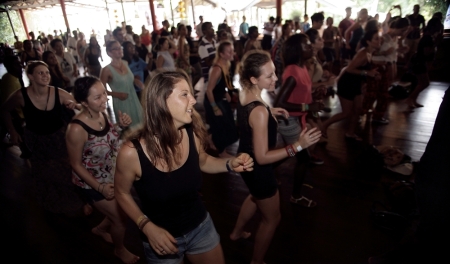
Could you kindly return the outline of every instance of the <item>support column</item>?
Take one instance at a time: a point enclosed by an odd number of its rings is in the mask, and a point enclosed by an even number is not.
[[[107,2],[107,0],[105,0],[107,14],[108,16],[108,20],[110,28],[108,29],[112,30],[112,28],[110,18],[109,10]]]
[[[60,4],[61,6],[64,19],[65,23],[67,29],[71,29],[70,28],[67,17],[65,8],[65,4],[64,0],[60,0]]]
[[[304,15],[307,14],[307,0],[305,0],[304,11]],[[301,21],[301,18],[300,19]]]
[[[153,0],[149,0],[150,9],[152,22],[153,26],[153,30],[157,30],[159,28],[157,23],[156,20],[155,10],[154,6],[154,2]]]
[[[28,40],[29,38],[30,40],[29,32],[27,26],[27,25],[24,14],[22,9],[19,9],[19,13],[22,21],[22,23],[24,27],[25,32]]]
[[[14,35],[15,37],[16,35],[12,22],[10,17],[8,8],[6,6],[5,8],[8,18],[9,22]]]
[[[277,17],[280,17],[281,19],[282,15],[282,0],[276,0],[276,6],[277,12],[276,10]]]
[[[171,12],[172,24],[170,25],[175,26],[174,19],[174,15],[172,3],[172,0],[170,0],[170,6]],[[170,27],[168,30],[170,31]]]
[[[194,9],[194,0],[190,0],[191,2],[192,10],[193,20],[194,24],[193,22],[194,26],[198,25],[196,23],[196,19]],[[195,30],[195,29],[196,28],[192,29]]]
[[[122,10],[123,12],[124,22],[126,25],[126,19],[123,5],[123,1],[121,0],[120,2],[121,2]]]

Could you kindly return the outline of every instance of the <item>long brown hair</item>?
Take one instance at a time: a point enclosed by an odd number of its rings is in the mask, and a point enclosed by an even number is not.
[[[142,98],[144,113],[143,127],[128,138],[136,138],[145,139],[146,149],[150,159],[155,165],[161,161],[165,162],[170,170],[174,169],[181,161],[181,153],[179,146],[181,139],[179,135],[179,131],[174,125],[172,116],[167,105],[167,100],[172,92],[176,84],[183,80],[188,83],[192,95],[193,91],[189,78],[184,71],[178,70],[174,71],[163,71],[154,76],[143,92]],[[203,149],[206,149],[206,144],[207,133],[202,120],[198,112],[193,109],[192,116],[192,126],[194,133],[200,141]]]

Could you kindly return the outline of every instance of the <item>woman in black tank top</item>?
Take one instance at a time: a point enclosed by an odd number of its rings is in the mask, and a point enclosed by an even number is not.
[[[297,142],[284,148],[276,149],[277,123],[274,115],[288,118],[290,114],[283,108],[269,108],[261,98],[262,90],[274,91],[277,78],[275,72],[275,67],[268,52],[255,50],[247,52],[244,56],[240,74],[240,81],[243,89],[240,95],[240,105],[238,109],[238,120],[241,138],[238,152],[248,152],[255,162],[253,171],[243,172],[241,174],[251,194],[245,200],[242,206],[234,230],[230,235],[231,241],[249,237],[250,233],[243,231],[247,221],[252,218],[258,208],[262,215],[262,219],[256,235],[252,263],[263,263],[265,255],[280,219],[279,196],[277,182],[273,171],[272,164],[288,157],[317,142],[322,134],[315,129],[303,130],[299,137]]]
[[[360,113],[361,113],[363,96],[362,93],[362,87],[368,78],[380,78],[377,68],[373,68],[371,64],[372,53],[376,50],[380,48],[380,40],[377,29],[365,33],[361,41],[362,48],[361,48],[346,68],[342,70],[337,83],[337,92],[340,102],[342,108],[342,112],[335,115],[329,119],[322,123],[322,131],[325,137],[328,126],[343,119],[349,119],[349,126],[345,134],[346,139],[362,141],[362,139],[358,136],[355,133]]]
[[[201,185],[201,173],[239,172],[252,170],[253,161],[248,154],[241,154],[228,160],[211,157],[205,151],[207,133],[199,115],[194,108],[196,101],[193,95],[189,77],[183,71],[167,71],[158,74],[152,78],[148,88],[144,92],[144,126],[129,137],[133,140],[122,144],[117,160],[115,179],[115,197],[125,212],[137,225],[142,232],[141,237],[143,242],[148,263],[166,260],[172,264],[174,259],[183,260],[184,254],[193,263],[225,263],[218,235],[200,198],[198,192]],[[143,206],[138,207],[130,193],[133,184]],[[193,237],[192,241],[185,237]],[[202,248],[196,248],[200,243]]]
[[[27,65],[27,62],[30,61],[34,61],[41,60],[41,55],[33,45],[33,42],[30,40],[25,40],[23,43],[24,50],[21,55],[21,62],[25,65]]]
[[[26,71],[27,75],[30,80],[30,86],[16,91],[4,104],[1,109],[2,117],[10,136],[10,141],[16,145],[22,145],[22,150],[27,149],[31,152],[29,158],[32,169],[33,188],[36,193],[38,201],[45,209],[53,213],[73,215],[83,206],[83,202],[78,196],[71,181],[71,168],[68,162],[67,153],[64,137],[66,125],[62,113],[63,107],[73,108],[80,106],[75,104],[72,96],[63,90],[49,86],[50,76],[48,65],[41,61],[28,64]],[[19,135],[12,125],[10,111],[22,106],[26,124],[23,137]]]

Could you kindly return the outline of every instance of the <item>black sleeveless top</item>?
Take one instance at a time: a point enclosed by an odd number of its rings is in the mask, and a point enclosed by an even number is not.
[[[226,88],[230,88],[232,87],[227,87],[227,83],[225,78],[228,78],[229,83],[232,84],[231,79],[229,75],[225,75],[222,69],[219,65],[214,65],[211,67],[219,67],[221,70],[221,77],[214,87],[213,92],[214,98],[216,102],[219,101],[223,100],[224,97],[225,99],[226,89]]]
[[[27,63],[28,61],[32,61],[41,60],[41,59],[38,52],[36,48],[33,48],[33,49],[35,53],[35,57],[30,56],[26,51],[24,51],[26,55],[25,59],[24,59],[25,61],[23,62]]]
[[[90,51],[87,57],[88,57],[88,64],[92,66],[96,66],[100,65],[100,63],[98,59],[100,55],[98,54],[96,55],[92,53],[92,48],[93,47],[89,46],[89,51]],[[99,48],[98,48],[99,50],[101,49]]]
[[[278,125],[276,119],[272,115],[270,108],[259,101],[254,101],[244,106],[242,106],[239,102],[237,110],[237,117],[238,125],[240,132],[240,137],[239,148],[238,153],[243,152],[247,153],[252,156],[256,164],[253,147],[253,130],[249,123],[249,117],[253,109],[258,106],[262,106],[266,107],[269,113],[268,126],[268,143],[269,149],[275,148],[277,140],[277,133]]]
[[[206,210],[199,196],[198,191],[201,187],[202,175],[199,164],[199,158],[195,143],[193,131],[191,126],[186,127],[189,138],[189,154],[185,163],[179,168],[170,172],[162,172],[155,167],[146,156],[138,139],[131,140],[137,150],[139,158],[142,174],[140,180],[134,182],[135,189],[138,194],[142,204],[142,210],[153,223],[165,229],[174,237],[178,237],[189,232],[198,226],[206,217]],[[145,241],[147,241],[146,235],[141,234],[141,238]]]
[[[58,88],[53,88],[49,87],[50,91],[53,89],[55,93],[55,103],[53,109],[49,110],[47,106],[47,111],[41,110],[35,107],[28,95],[26,88],[22,88],[21,90],[24,100],[24,105],[23,112],[25,117],[26,125],[27,129],[38,135],[46,135],[51,134],[55,132],[61,128],[64,124],[62,113],[62,106],[60,101],[59,96]]]

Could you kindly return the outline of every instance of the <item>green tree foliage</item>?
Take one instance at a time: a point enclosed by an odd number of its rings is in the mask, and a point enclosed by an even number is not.
[[[415,1],[405,0],[379,0],[377,8],[377,12],[381,12],[386,13],[390,10],[392,6],[396,5],[400,5],[402,9],[402,16],[412,14],[414,5],[418,3],[421,7],[420,13],[424,16],[426,20],[430,19],[434,13],[438,12],[442,12],[445,16],[448,6],[449,0],[419,0]],[[374,0],[356,0],[356,7],[364,7],[368,8],[370,13],[370,8]],[[399,15],[398,9],[391,12],[393,16]]]
[[[7,43],[11,45],[12,46],[15,41],[13,32],[6,12],[1,12],[0,15],[0,43]],[[21,41],[25,40],[26,39],[26,35],[19,17],[18,16],[15,11],[10,11],[9,15],[10,15],[11,20],[14,27],[15,32],[18,36]]]
[[[432,12],[430,13],[442,12],[445,19],[445,17],[450,1],[448,0],[427,0],[425,3],[425,7],[429,8]]]

